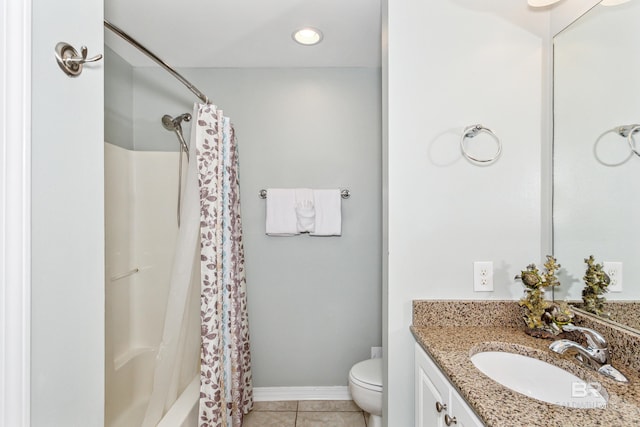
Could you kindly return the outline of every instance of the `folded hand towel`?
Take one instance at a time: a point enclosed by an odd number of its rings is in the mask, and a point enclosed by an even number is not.
[[[313,197],[313,190],[305,188],[295,189],[295,208],[297,220],[297,231],[301,233],[308,232],[313,232],[315,228],[315,213]]]
[[[266,234],[274,236],[291,236],[299,234],[297,227],[297,217],[295,207],[295,193],[294,189],[283,189],[275,188],[273,189],[267,189],[266,208]]]
[[[339,189],[331,189],[329,190],[314,190],[315,224],[315,230],[310,234],[314,236],[341,236],[341,195]]]

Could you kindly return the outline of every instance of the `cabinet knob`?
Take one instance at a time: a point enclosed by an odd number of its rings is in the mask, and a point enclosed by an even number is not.
[[[445,404],[439,403],[441,402],[436,401],[435,405],[438,413],[442,412],[442,411],[447,409],[447,405]]]
[[[451,426],[453,424],[457,424],[457,420],[456,417],[450,417],[447,413],[444,418],[445,423],[447,426]]]

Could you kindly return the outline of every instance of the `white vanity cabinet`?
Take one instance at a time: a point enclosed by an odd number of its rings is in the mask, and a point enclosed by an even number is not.
[[[445,426],[466,427],[485,426],[451,384],[438,367],[420,346],[416,342],[415,347],[415,427],[441,427]]]

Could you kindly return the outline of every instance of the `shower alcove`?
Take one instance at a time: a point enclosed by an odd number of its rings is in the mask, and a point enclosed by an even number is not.
[[[133,136],[135,123],[132,103],[134,87],[131,66],[110,50],[106,48],[105,63],[105,308],[105,427],[141,426],[152,390],[155,361],[162,337],[173,259],[178,231],[177,217],[178,177],[178,143],[173,134],[167,132],[167,139],[175,144],[175,151],[145,151],[134,149]],[[179,422],[164,420],[166,426],[195,425],[199,384],[199,292],[198,277],[193,277],[192,284],[184,340],[184,347],[189,349],[180,367],[173,372],[177,377],[177,387],[172,392],[176,405],[167,404],[165,408],[168,417],[174,416]],[[160,120],[158,116],[158,127],[163,133]]]

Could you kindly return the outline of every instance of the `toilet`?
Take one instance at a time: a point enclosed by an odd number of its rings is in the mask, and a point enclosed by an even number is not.
[[[362,361],[355,364],[351,369],[349,373],[349,389],[352,398],[356,405],[369,414],[368,427],[382,427],[382,358],[375,358]]]

